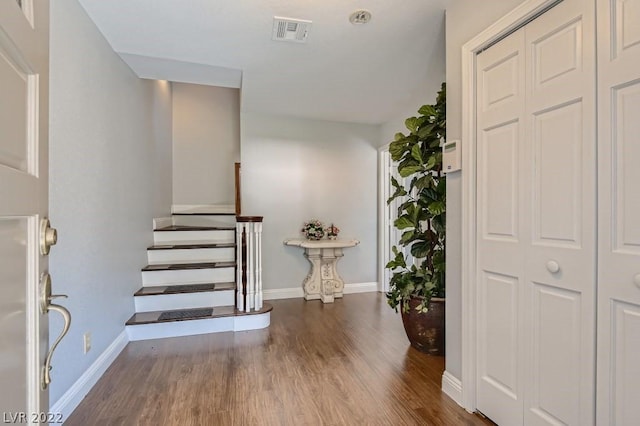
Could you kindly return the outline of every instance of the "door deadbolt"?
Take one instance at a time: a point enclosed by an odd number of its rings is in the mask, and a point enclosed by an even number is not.
[[[42,255],[48,255],[51,247],[57,243],[57,230],[51,227],[49,219],[45,218],[46,219],[42,219],[40,229],[40,251]]]

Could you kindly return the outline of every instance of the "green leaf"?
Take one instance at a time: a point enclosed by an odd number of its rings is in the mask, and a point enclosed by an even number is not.
[[[408,146],[404,139],[400,139],[402,140],[397,140],[389,144],[389,151],[394,161],[397,161],[401,159],[404,153],[408,148]]]
[[[406,245],[416,239],[416,234],[414,230],[408,230],[410,231],[405,231],[402,235],[400,240],[399,243],[403,245]]]
[[[397,229],[402,230],[408,228],[413,228],[415,224],[411,221],[409,217],[405,216],[401,216],[394,221],[394,225]]]
[[[394,141],[398,141],[405,138],[406,137],[403,133],[399,132],[394,135]]]
[[[446,210],[446,205],[444,201],[436,201],[429,204],[428,208],[429,212],[433,214],[434,215],[439,215],[445,212]]]
[[[428,170],[433,170],[437,163],[437,159],[435,156],[431,156],[428,160],[425,166],[425,168]]]
[[[402,197],[407,195],[407,191],[402,187],[396,179],[396,178],[392,176],[391,181],[392,185],[395,189],[394,193],[387,200],[387,204],[389,204],[394,200],[399,197]]]
[[[429,243],[425,242],[415,242],[411,247],[411,253],[414,257],[419,258],[426,257],[429,252],[430,247]]]
[[[421,164],[423,163],[422,154],[419,144],[415,144],[412,149],[411,152],[411,156],[417,161]]]
[[[411,117],[405,120],[405,125],[407,129],[411,131],[411,133],[415,133],[417,130],[419,125],[419,121],[417,117]]]
[[[428,124],[428,125],[423,126],[418,130],[417,134],[419,138],[424,139],[431,135],[436,125],[432,124]]]
[[[432,105],[424,105],[417,111],[421,114],[425,116],[432,116],[436,115],[436,110],[434,106]]]
[[[419,165],[418,166],[412,165],[414,166],[408,166],[401,168],[399,168],[399,172],[400,176],[405,177],[407,177],[418,172],[423,170],[423,167]]]

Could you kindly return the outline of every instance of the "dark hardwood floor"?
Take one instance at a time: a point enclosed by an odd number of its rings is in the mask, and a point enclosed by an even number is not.
[[[440,385],[445,359],[423,354],[410,347],[399,316],[388,307],[382,293],[350,294],[332,304],[296,299],[271,301],[273,308],[270,329],[235,333],[223,333],[130,343],[67,421],[66,425],[315,425],[479,425],[493,423],[466,412],[441,392]]]

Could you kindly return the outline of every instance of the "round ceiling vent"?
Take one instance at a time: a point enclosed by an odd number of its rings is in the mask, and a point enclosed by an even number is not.
[[[349,19],[351,23],[356,25],[368,23],[371,19],[371,15],[372,16],[370,12],[366,10],[357,10],[351,14]]]

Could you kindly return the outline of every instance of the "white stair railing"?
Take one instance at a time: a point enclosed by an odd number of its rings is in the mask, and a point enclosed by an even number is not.
[[[236,223],[237,264],[236,271],[236,308],[240,311],[248,312],[262,309],[263,304],[262,285],[262,223],[263,217],[259,216],[236,216]]]

